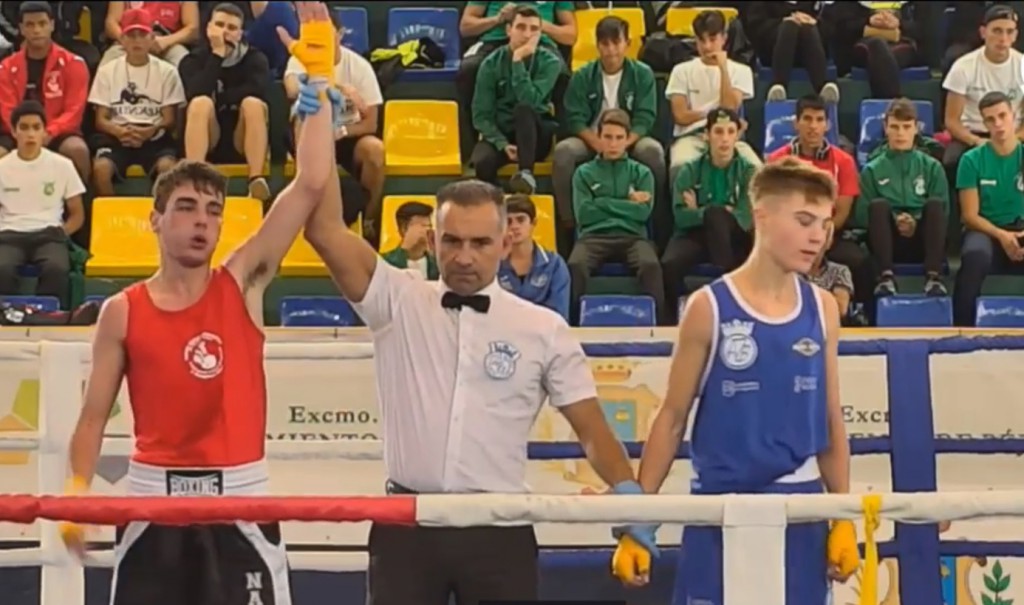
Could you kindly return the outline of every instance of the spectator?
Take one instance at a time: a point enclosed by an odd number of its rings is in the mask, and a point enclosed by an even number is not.
[[[977,300],[985,279],[990,272],[1021,273],[1024,267],[1024,183],[1024,150],[1017,136],[1016,104],[1004,92],[990,92],[980,100],[979,109],[983,122],[989,133],[989,140],[966,152],[958,167],[956,180],[963,224],[965,228],[961,251],[961,265],[956,277],[954,289],[954,320],[957,326],[974,327]]]
[[[844,265],[830,261],[824,255],[833,242],[834,226],[830,224],[825,244],[816,259],[810,271],[806,277],[808,281],[831,293],[838,303],[840,317],[845,326],[851,314],[850,305],[854,291],[854,287],[850,270]]]
[[[537,186],[532,172],[536,161],[548,156],[558,127],[551,112],[551,93],[563,65],[556,52],[539,44],[542,30],[541,19],[537,10],[530,6],[517,6],[508,25],[508,44],[491,53],[481,64],[472,101],[473,124],[482,136],[473,151],[471,159],[479,179],[496,184],[500,167],[511,162],[518,163],[519,170],[509,181],[512,192],[532,194]]]
[[[381,256],[387,263],[397,268],[411,270],[428,280],[436,280],[440,277],[436,259],[430,248],[430,241],[434,208],[421,202],[406,202],[397,209],[395,216],[398,232],[402,239],[400,245]]]
[[[837,70],[840,75],[847,75],[852,67],[866,68],[872,98],[891,99],[901,96],[900,70],[919,64],[922,58],[918,53],[916,40],[920,37],[915,24],[910,19],[910,2],[886,2],[885,8],[873,9],[871,5],[880,3],[856,2],[840,2],[833,5],[836,12],[836,29],[834,51]]]
[[[826,135],[830,127],[826,103],[820,96],[810,95],[797,100],[795,114],[795,125],[797,136],[788,144],[778,149],[769,156],[769,162],[788,156],[794,156],[831,174],[837,183],[837,195],[834,219],[836,237],[828,252],[829,259],[849,267],[853,275],[857,294],[864,297],[860,302],[870,302],[875,280],[874,271],[870,268],[869,256],[859,243],[855,233],[849,230],[854,203],[859,194],[859,177],[855,162],[849,154],[828,142]]]
[[[246,19],[246,40],[253,47],[261,52],[267,57],[271,73],[278,77],[283,74],[290,56],[288,52],[277,33],[276,28],[282,26],[294,39],[298,39],[299,22],[293,3],[289,1],[252,1],[247,3],[250,7],[252,19]]]
[[[271,192],[264,174],[264,166],[268,157],[268,111],[265,96],[270,80],[267,58],[243,40],[243,12],[234,4],[222,3],[216,6],[206,29],[206,46],[194,50],[181,61],[179,71],[187,102],[184,138],[185,159],[226,164],[245,162],[248,166],[248,194],[264,202],[270,200]]]
[[[85,108],[89,81],[88,69],[81,58],[53,42],[52,37],[54,22],[49,4],[45,2],[23,2],[20,7],[20,30],[24,40],[20,49],[0,62],[0,117],[2,121],[0,139],[0,157],[15,148],[12,121],[13,111],[25,100],[35,100],[42,104],[47,113],[45,146],[71,159],[82,179],[88,178],[90,171],[90,151],[81,134],[82,120]]]
[[[891,103],[885,114],[885,129],[887,144],[864,168],[860,176],[861,208],[866,206],[868,242],[880,275],[874,292],[876,296],[890,296],[898,293],[893,271],[894,262],[924,263],[926,278],[924,293],[931,296],[946,296],[947,292],[941,278],[941,274],[945,251],[949,201],[948,183],[940,162],[915,146],[918,131],[916,107],[907,99],[897,99]]]
[[[339,114],[335,126],[335,154],[337,163],[358,181],[367,196],[364,204],[353,203],[350,197],[345,198],[344,210],[346,224],[350,225],[358,221],[360,214],[363,218],[363,235],[372,242],[377,243],[379,234],[377,230],[381,216],[381,204],[384,196],[385,166],[384,144],[378,134],[383,96],[375,73],[369,61],[341,44],[342,25],[336,21],[335,25],[338,32],[335,60],[334,79],[345,100],[345,106]],[[297,99],[300,83],[298,78],[306,73],[303,65],[293,58],[288,61],[283,84],[289,101]],[[295,120],[289,139],[291,149],[293,153],[299,125]],[[337,18],[336,12],[331,16]]]
[[[675,141],[671,147],[669,177],[675,183],[676,173],[683,164],[699,158],[706,148],[706,115],[719,106],[740,113],[744,100],[753,98],[754,88],[751,67],[730,60],[724,48],[726,43],[725,18],[719,10],[708,10],[700,13],[695,19],[693,25],[700,56],[674,66],[666,88],[666,97],[670,100],[672,114],[675,124],[674,131]],[[738,141],[736,148],[751,164],[760,165],[762,160],[746,142]]]
[[[123,33],[121,24],[123,14],[130,10],[146,12],[148,24],[157,33],[150,48],[149,52],[177,67],[188,52],[187,46],[197,41],[200,21],[198,2],[193,1],[167,2],[152,1],[136,2],[110,1],[105,21],[105,32],[108,39],[115,42],[108,48],[101,59],[100,66],[125,55],[125,49],[122,44]]]
[[[546,250],[533,240],[536,223],[536,207],[528,195],[514,194],[506,199],[510,247],[498,270],[498,280],[501,287],[524,299],[553,310],[569,322],[570,276],[565,260],[555,252]]]
[[[683,165],[677,174],[672,190],[672,208],[674,216],[675,233],[667,245],[662,260],[666,289],[666,301],[675,300],[685,289],[684,279],[701,263],[710,262],[724,272],[732,271],[744,262],[752,247],[752,217],[748,192],[749,182],[758,167],[736,152],[741,123],[735,111],[719,107],[709,113],[706,127],[709,144],[701,156]],[[671,304],[667,311],[676,308]]]
[[[71,160],[44,148],[47,135],[45,109],[39,101],[29,100],[21,103],[14,111],[11,118],[16,146],[14,152],[0,158],[0,296],[18,294],[18,266],[35,265],[39,271],[36,295],[57,297],[65,308],[68,304],[70,262],[68,237],[82,227],[84,220],[82,198],[85,188]]]
[[[797,66],[805,68],[812,86],[826,102],[833,104],[839,101],[839,90],[835,83],[827,81],[827,60],[826,47],[823,41],[830,39],[831,27],[823,19],[827,3],[806,1],[787,2],[767,1],[752,1],[745,8],[746,18],[745,29],[761,64],[772,67],[772,85],[767,94],[768,101],[778,101],[786,99],[793,68]]]
[[[477,37],[477,41],[466,52],[460,64],[456,77],[457,93],[461,107],[470,107],[476,90],[476,78],[484,60],[492,53],[510,42],[509,28],[516,13],[516,7],[529,7],[536,11],[541,20],[540,42],[560,60],[559,74],[564,76],[568,70],[562,58],[559,47],[570,48],[576,43],[577,35],[574,1],[554,1],[544,2],[499,0],[495,1],[468,1],[462,14],[459,27],[462,40]],[[560,95],[554,95],[556,102],[560,100]]]
[[[982,145],[987,137],[985,124],[980,112],[979,101],[989,92],[1002,92],[1014,102],[1015,124],[1020,125],[1019,105],[1024,84],[1022,69],[1022,54],[1012,47],[1018,36],[1018,16],[1010,7],[995,4],[985,12],[982,30],[983,46],[960,57],[953,65],[943,84],[947,94],[945,109],[945,126],[952,138],[944,153],[943,164],[953,174],[962,155],[969,149]]]
[[[131,165],[141,165],[152,178],[173,166],[177,157],[176,143],[170,133],[174,130],[177,109],[186,102],[182,83],[175,66],[149,53],[155,42],[150,15],[143,9],[131,9],[123,12],[119,28],[122,36],[120,42],[126,53],[99,67],[88,101],[95,106],[97,134],[92,146],[95,152],[92,177],[96,196],[110,196],[115,194],[113,184],[115,178],[123,178]]]
[[[600,141],[596,133],[596,125],[602,111],[611,108],[621,108],[630,114],[632,129],[627,143],[632,157],[649,167],[655,179],[655,191],[664,191],[666,170],[663,146],[652,136],[657,117],[657,95],[654,74],[648,66],[625,56],[630,43],[629,23],[616,16],[607,16],[596,25],[596,36],[599,59],[588,63],[575,72],[570,80],[565,99],[568,125],[572,136],[558,143],[554,149],[552,179],[558,221],[565,231],[571,232],[574,225],[572,213],[572,175],[578,165],[593,158],[600,149]]]
[[[577,315],[581,296],[586,293],[590,274],[608,262],[624,262],[637,273],[643,292],[654,299],[660,319],[664,306],[664,282],[656,248],[648,237],[648,222],[655,196],[653,175],[646,166],[628,157],[626,147],[631,127],[628,113],[620,109],[609,109],[603,112],[598,124],[598,135],[601,139],[601,155],[577,168],[573,178],[573,199],[578,235],[568,261],[572,282],[572,313]]]
[[[101,4],[95,3],[68,1],[70,2],[0,2],[0,59],[21,46],[26,38],[19,27],[24,5],[46,5],[53,22],[51,37],[53,41],[68,51],[82,58],[91,75],[95,72],[100,60],[100,53],[98,48],[89,42],[78,38],[80,34],[80,20],[87,4]],[[90,11],[93,19],[97,19],[95,11]],[[42,12],[37,10],[27,12]]]

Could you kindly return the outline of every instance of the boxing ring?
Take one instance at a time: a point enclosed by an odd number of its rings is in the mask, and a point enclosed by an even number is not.
[[[1016,436],[950,438],[937,436],[933,422],[932,359],[937,356],[955,359],[972,355],[1013,355],[1011,362],[1024,361],[1024,338],[1017,336],[843,340],[840,355],[884,359],[888,436],[851,437],[853,456],[888,455],[891,461],[891,490],[866,499],[863,495],[694,497],[681,494],[650,496],[557,495],[279,496],[260,498],[143,498],[106,495],[72,498],[61,497],[67,472],[67,445],[77,419],[90,352],[86,342],[43,341],[0,342],[0,363],[14,361],[38,365],[38,428],[34,431],[0,432],[0,452],[33,452],[37,462],[37,494],[0,495],[0,521],[18,524],[39,523],[39,547],[0,550],[0,567],[41,567],[41,605],[85,603],[84,569],[67,555],[57,533],[55,519],[105,526],[137,519],[157,522],[290,521],[347,523],[369,521],[436,526],[492,525],[520,521],[567,524],[606,524],[632,522],[720,525],[725,526],[726,564],[760,571],[743,581],[727,582],[727,605],[763,603],[784,586],[782,548],[786,523],[839,518],[896,521],[892,539],[876,541],[869,531],[867,566],[859,573],[861,593],[877,592],[877,559],[897,558],[899,593],[904,604],[952,604],[939,562],[944,557],[1024,557],[1024,528],[1000,541],[940,540],[935,521],[992,518],[1014,519],[1024,516],[1024,484],[1018,489],[937,492],[937,454],[1023,455],[1024,439]],[[294,441],[270,440],[267,454],[270,461],[379,460],[383,449],[377,440]],[[359,342],[270,343],[267,359],[352,361],[373,359],[372,345]],[[592,360],[666,358],[673,343],[646,337],[635,342],[586,342],[583,347]],[[347,572],[366,570],[366,553],[290,552],[292,570]],[[609,566],[611,538],[592,550],[555,551],[542,554],[542,566]],[[564,440],[529,443],[528,454],[532,460],[551,461],[583,458],[579,444]],[[107,434],[103,455],[127,456],[133,448],[130,436]],[[111,551],[92,551],[84,563],[88,566],[111,567]],[[677,555],[671,540],[660,535],[665,559]],[[631,457],[639,458],[642,442],[626,442]],[[685,442],[676,458],[689,458]]]

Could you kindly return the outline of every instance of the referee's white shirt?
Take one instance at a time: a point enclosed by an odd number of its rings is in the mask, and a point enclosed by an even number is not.
[[[527,446],[533,424],[546,398],[557,408],[597,396],[592,373],[581,346],[560,315],[508,293],[495,282],[480,292],[492,300],[487,314],[465,307],[460,310],[442,308],[441,297],[448,290],[442,281],[430,282],[378,260],[364,300],[353,306],[374,334],[376,379],[383,431],[385,465],[390,479],[417,492],[484,492],[517,493],[526,491]]]

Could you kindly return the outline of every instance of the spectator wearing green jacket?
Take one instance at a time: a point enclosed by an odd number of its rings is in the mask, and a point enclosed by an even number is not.
[[[894,263],[923,263],[926,275],[924,294],[932,296],[947,296],[941,276],[945,254],[949,201],[948,181],[941,163],[926,152],[916,148],[915,143],[918,132],[918,119],[914,103],[902,97],[891,102],[884,116],[886,148],[866,165],[860,175],[860,197],[857,210],[859,222],[867,225],[868,242],[879,273],[875,296],[890,296],[898,293],[894,275]]]
[[[551,110],[551,95],[563,63],[555,52],[540,44],[542,22],[537,10],[529,6],[518,6],[507,28],[509,42],[486,58],[480,68],[472,101],[472,121],[481,138],[472,152],[471,162],[475,165],[477,178],[497,185],[498,170],[507,163],[517,163],[520,170],[508,182],[514,193],[532,194],[537,186],[532,170],[537,161],[546,157],[550,151],[558,127]]]
[[[434,209],[429,205],[419,202],[406,202],[397,209],[395,216],[397,227],[402,240],[399,246],[381,256],[384,261],[397,268],[411,270],[417,272],[426,280],[438,280],[439,274],[436,258],[430,251],[429,241]]]
[[[749,184],[758,167],[736,151],[742,124],[738,113],[730,109],[718,108],[709,111],[705,128],[708,144],[699,157],[683,164],[677,173],[672,189],[671,207],[674,220],[674,232],[665,249],[662,260],[665,277],[667,300],[675,300],[685,289],[685,277],[690,274],[702,263],[711,263],[724,272],[732,271],[745,260],[752,247],[752,217],[749,196]]]
[[[660,318],[664,308],[664,284],[656,247],[648,237],[648,224],[655,198],[654,178],[649,168],[628,157],[627,144],[631,128],[629,114],[621,109],[608,109],[603,112],[598,123],[598,131],[602,152],[598,157],[580,166],[573,175],[573,206],[577,230],[577,238],[568,260],[572,284],[572,315],[578,316],[579,300],[586,291],[590,274],[606,263],[625,263],[636,274],[645,293],[653,298]]]
[[[572,175],[579,165],[594,158],[601,146],[596,126],[602,111],[611,108],[623,109],[630,114],[632,128],[627,141],[630,156],[650,168],[655,180],[655,191],[664,191],[666,175],[665,149],[653,135],[657,114],[657,93],[654,73],[647,65],[626,56],[630,43],[629,23],[613,15],[602,18],[596,26],[596,37],[599,59],[587,63],[573,74],[567,89],[564,103],[570,137],[556,144],[553,156],[554,167],[552,178],[557,221],[564,231],[571,232],[575,222],[572,212]],[[669,221],[669,212],[664,212],[663,220]],[[654,215],[657,220],[659,208],[654,208]]]

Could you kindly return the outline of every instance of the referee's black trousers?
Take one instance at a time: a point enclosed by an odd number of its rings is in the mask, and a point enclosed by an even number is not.
[[[538,599],[538,551],[533,526],[452,528],[395,526],[374,523],[369,533],[368,605],[448,605],[450,596],[454,594],[457,605],[477,605],[491,601],[534,601]]]

